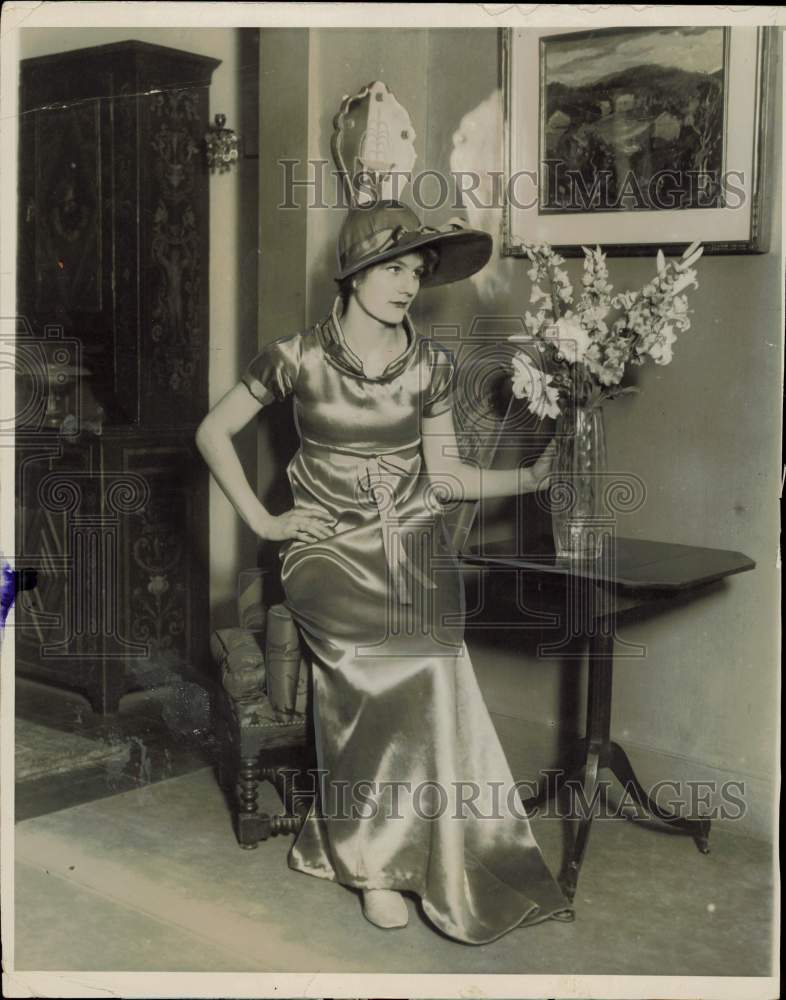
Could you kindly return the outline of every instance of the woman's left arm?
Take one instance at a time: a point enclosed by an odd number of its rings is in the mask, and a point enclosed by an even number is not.
[[[451,409],[437,416],[422,418],[422,445],[427,471],[434,482],[439,483],[450,494],[444,499],[459,500],[478,500],[538,491],[548,486],[556,446],[556,442],[552,439],[534,464],[528,467],[498,470],[481,468],[462,462],[459,456]]]

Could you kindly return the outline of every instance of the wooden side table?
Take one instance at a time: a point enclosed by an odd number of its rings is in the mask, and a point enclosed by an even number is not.
[[[512,569],[526,577],[526,593],[538,596],[538,609],[561,615],[565,631],[562,639],[543,649],[554,655],[583,639],[587,642],[589,666],[586,732],[576,749],[575,767],[568,770],[568,781],[582,780],[584,803],[594,804],[599,791],[599,770],[609,769],[635,799],[637,805],[672,828],[692,836],[702,854],[709,852],[710,819],[688,819],[661,807],[651,799],[639,781],[623,748],[611,739],[610,731],[616,624],[623,613],[636,608],[670,605],[730,576],[753,569],[756,563],[742,553],[644,540],[610,537],[606,539],[601,557],[585,563],[572,563],[549,556],[518,556],[513,542],[490,543],[462,554],[463,563],[488,570]],[[594,810],[591,806],[580,818],[574,844],[559,881],[567,897],[573,900],[588,841]],[[524,805],[530,810],[546,802],[556,791],[554,784],[545,783]]]

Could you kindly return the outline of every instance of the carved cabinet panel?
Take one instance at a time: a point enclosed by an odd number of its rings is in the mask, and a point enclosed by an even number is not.
[[[37,587],[19,596],[16,664],[21,673],[85,692],[99,711],[113,710],[125,691],[163,684],[175,674],[200,669],[208,644],[207,471],[193,444],[194,430],[208,409],[208,176],[204,155],[210,78],[219,61],[164,47],[131,41],[23,61],[21,74],[17,370],[17,564],[36,569]]]

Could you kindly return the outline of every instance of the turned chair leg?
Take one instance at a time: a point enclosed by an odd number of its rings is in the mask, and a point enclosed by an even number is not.
[[[237,797],[236,834],[239,845],[245,849],[255,849],[260,841],[279,834],[296,834],[302,825],[303,814],[293,814],[288,811],[283,814],[272,814],[258,811],[258,780],[269,780],[279,789],[282,779],[278,769],[273,767],[260,767],[257,757],[247,757],[240,760],[237,789]]]
[[[258,809],[258,763],[256,757],[247,757],[240,760],[238,779],[238,787],[237,838],[241,847],[245,849],[255,849],[261,836],[261,818]]]

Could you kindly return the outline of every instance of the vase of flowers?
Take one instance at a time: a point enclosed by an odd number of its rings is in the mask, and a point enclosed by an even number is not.
[[[661,366],[671,362],[677,333],[690,329],[687,289],[699,286],[694,265],[704,251],[698,243],[691,244],[679,259],[667,262],[662,252],[658,250],[655,276],[638,291],[614,292],[609,280],[606,258],[599,248],[585,248],[581,293],[577,295],[564,267],[564,259],[547,244],[523,244],[531,266],[527,272],[532,284],[530,302],[538,308],[525,314],[526,335],[511,337],[525,346],[512,358],[513,396],[527,400],[530,411],[538,417],[556,419],[557,448],[551,485],[552,517],[556,553],[559,558],[582,559],[598,557],[603,536],[606,451],[602,404],[606,400],[638,390],[622,384],[630,367],[652,362]]]

